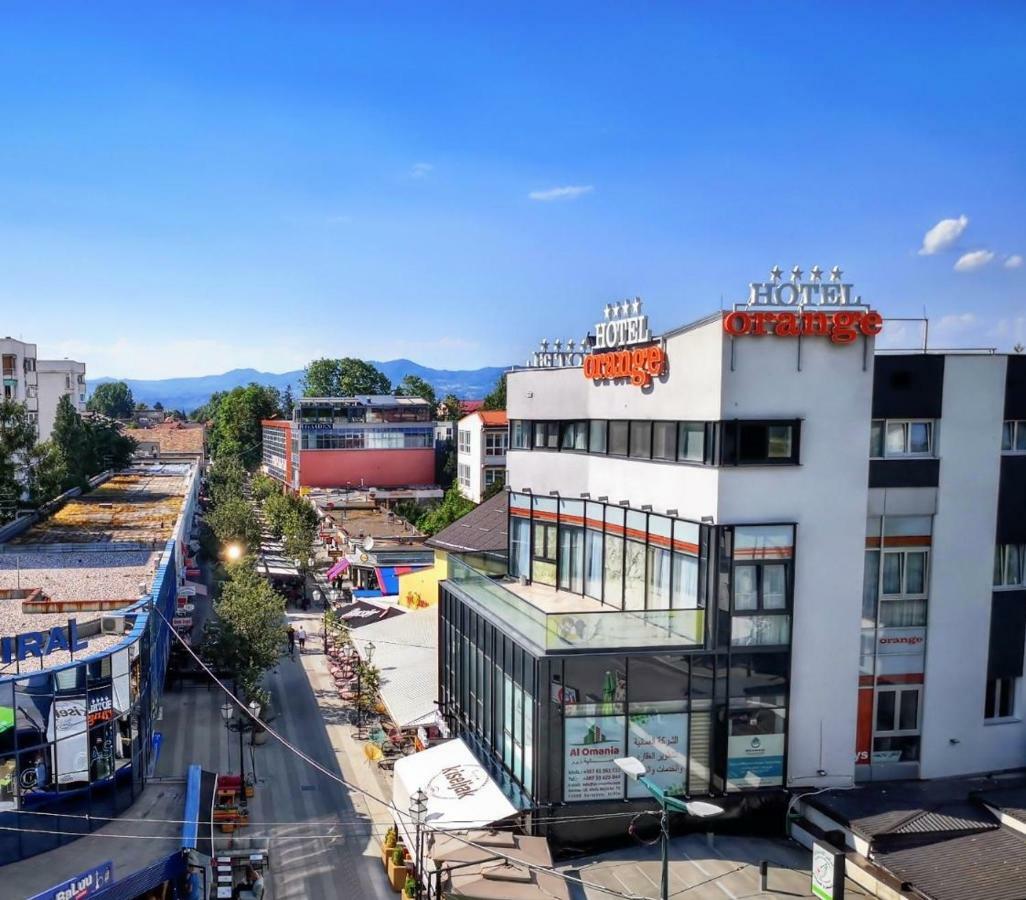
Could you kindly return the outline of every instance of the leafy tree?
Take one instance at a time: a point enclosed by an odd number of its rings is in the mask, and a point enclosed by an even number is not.
[[[457,421],[462,417],[460,399],[453,394],[448,394],[442,399],[443,415],[443,419],[450,421]]]
[[[281,493],[281,486],[275,479],[262,473],[256,473],[251,480],[251,493],[254,500],[259,503],[263,503],[268,497]]]
[[[222,455],[214,460],[207,472],[207,482],[210,495],[215,505],[224,500],[241,496],[246,478],[246,471],[236,456]]]
[[[87,407],[89,411],[115,418],[123,419],[131,416],[134,404],[134,399],[131,391],[124,381],[117,381],[97,385],[87,403]]]
[[[245,559],[228,567],[228,577],[221,585],[219,597],[214,608],[216,616],[209,629],[205,647],[207,657],[216,661],[231,673],[248,697],[258,691],[263,673],[278,661],[285,638],[284,600],[255,570],[251,560]]]
[[[277,389],[252,383],[245,387],[238,387],[227,393],[217,397],[216,405],[212,410],[209,443],[213,457],[225,454],[236,454],[247,468],[254,468],[259,462],[261,455],[262,433],[261,420],[278,416],[280,409],[280,396]]]
[[[154,403],[152,408],[157,411],[163,412],[164,408],[163,404],[159,401]]]
[[[434,535],[457,520],[475,508],[475,504],[460,493],[458,485],[453,484],[446,492],[440,505],[435,508],[422,517],[418,523],[419,530],[428,535]]]
[[[484,398],[482,405],[482,409],[487,410],[506,410],[506,373],[502,373],[492,391]]]
[[[92,476],[107,469],[120,469],[129,465],[138,442],[121,431],[117,424],[102,422],[85,422],[92,452]]]
[[[505,489],[505,483],[501,480],[496,480],[485,489],[482,495],[482,502],[491,498]]]
[[[391,384],[388,378],[371,364],[357,358],[343,358],[339,359],[321,358],[310,363],[305,369],[302,384],[304,396],[323,397],[342,397],[366,394],[387,394],[391,392]]]
[[[396,389],[396,396],[414,397],[418,397],[428,401],[433,409],[437,406],[437,401],[435,392],[432,386],[422,378],[411,374],[406,374]]]
[[[290,382],[282,393],[281,400],[281,413],[283,418],[291,420],[295,404]]]
[[[207,520],[216,538],[222,546],[237,543],[247,550],[254,550],[259,547],[261,534],[259,522],[250,503],[241,496],[230,496],[215,504],[207,516]]]
[[[66,471],[64,489],[75,487],[86,489],[88,485],[88,479],[100,471],[94,443],[89,429],[66,395],[61,397],[57,405],[51,439],[61,455]]]
[[[211,394],[211,395],[206,403],[192,411],[190,417],[193,421],[202,422],[212,422],[215,418],[221,402],[228,393],[223,391],[217,391]]]
[[[304,577],[309,569],[314,549],[314,541],[316,533],[316,524],[311,522],[302,512],[294,508],[290,513],[283,530],[283,548],[285,556],[296,561],[297,568]]]
[[[47,441],[35,445],[25,456],[25,473],[30,502],[33,506],[37,507],[53,499],[62,493],[67,475],[67,470],[63,456],[54,441]]]
[[[298,523],[305,523],[311,530],[315,528],[317,523],[317,515],[314,509],[304,500],[289,494],[276,493],[266,498],[262,507],[270,529],[275,536],[280,538],[284,536],[291,523],[293,528],[299,528]]]
[[[12,400],[3,400],[0,404],[0,524],[14,518],[23,489],[19,476],[36,441],[36,426],[30,419],[27,410],[23,405]]]

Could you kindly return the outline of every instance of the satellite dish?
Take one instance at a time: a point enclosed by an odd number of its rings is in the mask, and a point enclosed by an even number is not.
[[[362,546],[365,551],[371,551],[374,547],[375,543],[373,537],[368,535],[363,539]]]

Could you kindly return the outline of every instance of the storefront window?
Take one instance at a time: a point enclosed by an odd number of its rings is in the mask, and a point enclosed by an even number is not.
[[[565,714],[569,716],[622,714],[625,710],[626,694],[626,671],[623,657],[613,656],[593,656],[589,657],[572,657],[566,660],[564,668],[564,689]]]
[[[783,784],[783,765],[785,745],[785,710],[768,708],[730,710],[728,719],[727,782],[728,790],[739,790],[779,785]]]

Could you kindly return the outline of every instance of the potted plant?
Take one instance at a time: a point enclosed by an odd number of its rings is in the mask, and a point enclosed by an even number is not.
[[[414,898],[416,891],[416,881],[412,875],[408,875],[403,887],[403,892],[406,898]]]
[[[397,829],[394,825],[386,831],[382,849],[382,855],[383,865],[387,868],[388,860],[396,846],[398,841],[398,834]]]
[[[397,892],[401,891],[405,883],[408,872],[405,862],[405,853],[403,847],[397,845],[393,850],[389,859],[388,870],[388,878],[393,890]]]

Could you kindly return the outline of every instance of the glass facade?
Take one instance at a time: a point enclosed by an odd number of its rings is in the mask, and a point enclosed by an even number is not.
[[[50,850],[100,826],[130,807],[143,787],[152,751],[153,722],[162,689],[169,651],[170,633],[160,617],[148,614],[142,604],[125,611],[136,619],[130,635],[115,648],[59,668],[0,680],[0,826],[0,865]],[[176,603],[175,551],[171,542],[153,583],[153,600],[169,619]],[[69,834],[48,834],[44,831],[65,832]]]

